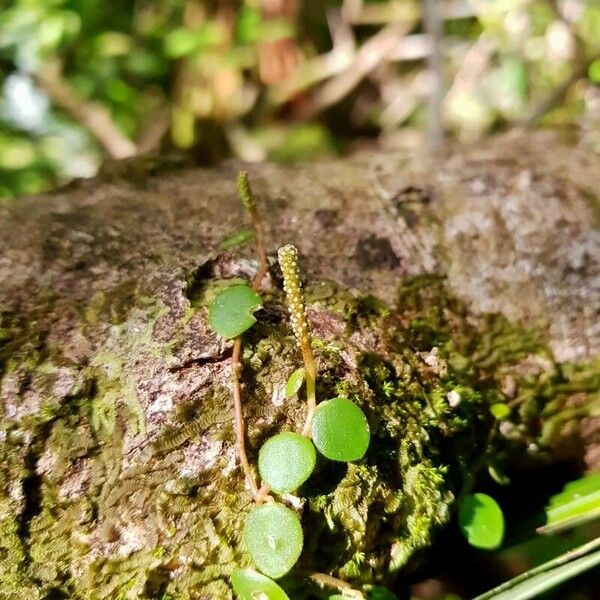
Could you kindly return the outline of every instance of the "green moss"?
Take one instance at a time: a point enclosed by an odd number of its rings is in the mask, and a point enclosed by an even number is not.
[[[228,578],[232,568],[251,564],[240,539],[244,517],[253,504],[234,461],[230,389],[212,383],[178,406],[167,422],[148,438],[143,426],[147,417],[135,394],[131,359],[169,367],[171,350],[180,340],[156,341],[155,324],[168,312],[164,306],[142,302],[136,290],[123,290],[136,306],[98,296],[81,315],[89,335],[109,326],[110,342],[101,343],[87,366],[78,368],[45,342],[39,326],[5,314],[0,325],[0,381],[16,376],[36,378],[36,388],[49,390],[57,369],[68,369],[76,381],[68,397],[46,397],[39,411],[23,419],[3,419],[0,444],[0,600],[64,597],[89,600],[123,598],[232,599]],[[314,284],[312,298],[335,323],[345,322],[346,334],[314,342],[319,367],[318,398],[346,396],[361,406],[369,420],[373,440],[365,458],[356,464],[321,463],[301,491],[307,502],[304,512],[305,550],[298,564],[357,582],[387,583],[434,540],[437,531],[448,521],[455,500],[491,464],[500,471],[535,445],[539,457],[552,448],[564,423],[599,409],[600,365],[555,365],[538,331],[526,331],[497,316],[473,317],[459,301],[448,295],[440,278],[424,277],[406,281],[399,291],[397,304],[391,308],[371,297],[356,298],[330,284]],[[265,439],[275,432],[298,429],[305,416],[302,400],[284,397],[286,379],[301,364],[280,294],[268,295],[258,323],[245,337],[242,377],[252,463]],[[184,337],[186,324],[216,287],[198,280],[192,286],[195,305],[180,318],[179,329]],[[216,447],[212,463],[189,469],[185,454],[205,445]],[[512,412],[499,424],[488,408],[497,401],[507,401]],[[141,448],[133,462],[124,453],[132,438]]]

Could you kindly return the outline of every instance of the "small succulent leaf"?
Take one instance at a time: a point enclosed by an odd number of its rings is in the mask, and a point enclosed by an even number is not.
[[[303,533],[299,518],[293,511],[277,502],[271,502],[254,507],[248,514],[245,521],[243,533],[244,544],[259,571],[274,579],[278,579],[290,571],[297,561],[302,551],[303,543]]]
[[[367,451],[370,441],[370,434],[368,422],[364,413],[357,405],[345,398],[335,398],[318,404],[311,426],[313,442],[320,453],[330,460],[348,462],[361,459]]]
[[[458,519],[460,529],[470,545],[480,549],[489,550],[497,549],[501,545],[504,535],[504,516],[499,504],[490,496],[480,492],[464,497],[459,507]]]
[[[295,370],[290,376],[287,381],[285,390],[287,399],[296,395],[300,389],[305,378],[305,371],[303,367],[302,367]]]
[[[242,230],[223,240],[219,245],[219,248],[223,250],[236,246],[243,244],[253,239],[255,235],[252,230]]]
[[[258,466],[261,477],[275,493],[282,494],[294,491],[307,480],[315,468],[316,460],[316,451],[311,440],[299,434],[291,432],[283,432],[268,439],[261,448],[259,454]]]
[[[248,568],[244,569],[235,569],[231,576],[231,583],[234,591],[239,600],[255,600],[260,597],[266,600],[289,600],[289,598],[282,588],[271,579],[252,569]]]
[[[262,305],[260,296],[251,288],[244,284],[239,285],[233,285],[220,292],[214,299],[209,307],[209,322],[212,328],[219,334],[228,339],[239,336],[252,326],[256,321],[254,314]]]

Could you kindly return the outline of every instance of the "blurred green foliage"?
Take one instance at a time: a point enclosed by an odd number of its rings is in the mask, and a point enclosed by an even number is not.
[[[107,156],[119,157],[167,146],[191,149],[204,163],[232,154],[247,160],[309,159],[323,153],[339,152],[361,136],[377,136],[391,143],[408,130],[423,130],[428,96],[427,57],[431,48],[424,34],[423,3],[417,0],[144,0],[129,3],[92,0],[0,0],[0,198],[42,190],[75,177],[92,175]],[[444,18],[442,46],[445,96],[441,115],[447,133],[467,141],[523,119],[579,127],[590,133],[593,146],[600,147],[598,128],[600,65],[600,5],[597,0],[457,0],[438,4]],[[394,47],[385,49],[378,37],[397,22],[403,24]],[[361,73],[361,49],[369,47],[375,62]]]

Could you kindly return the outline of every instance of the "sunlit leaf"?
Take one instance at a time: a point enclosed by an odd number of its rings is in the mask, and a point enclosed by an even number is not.
[[[460,529],[470,545],[480,549],[491,550],[498,548],[502,542],[504,534],[504,518],[501,508],[491,496],[481,493],[475,493],[462,499],[459,509],[458,517]]]
[[[275,493],[280,494],[294,491],[308,479],[314,469],[316,461],[316,453],[313,443],[307,438],[299,434],[291,432],[285,432],[276,435],[267,440],[260,450],[258,465],[261,477]]]
[[[319,403],[312,422],[312,439],[319,452],[331,460],[348,462],[357,460],[363,457],[367,450],[370,440],[370,434],[367,420],[362,410],[350,400],[343,398],[337,398]]]
[[[286,384],[286,397],[289,398],[297,394],[301,387],[305,377],[305,373],[304,368],[299,368],[294,371],[290,376]]]
[[[252,509],[246,518],[243,534],[244,543],[257,568],[266,575],[275,579],[279,578],[288,573],[297,561],[301,553],[303,545],[303,533],[299,518],[296,513],[281,504],[274,502],[265,503]]]
[[[230,286],[217,295],[209,307],[209,323],[216,332],[228,339],[239,336],[256,322],[254,314],[262,305],[260,296],[250,287],[242,284]]]
[[[257,600],[258,597],[262,600],[290,600],[282,588],[269,578],[251,569],[247,568],[234,570],[231,576],[231,582],[233,589],[239,600]]]

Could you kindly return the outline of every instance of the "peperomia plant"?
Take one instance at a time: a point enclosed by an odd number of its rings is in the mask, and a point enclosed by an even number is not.
[[[460,503],[458,517],[460,529],[470,545],[483,550],[495,550],[501,545],[504,535],[504,515],[498,503],[489,495],[482,493],[475,493],[464,497]]]
[[[349,462],[361,459],[369,448],[370,434],[367,418],[358,406],[346,398],[334,398],[318,404],[316,394],[317,370],[299,269],[297,248],[288,244],[279,249],[278,254],[293,333],[304,364],[291,374],[286,386],[286,397],[296,395],[305,382],[307,409],[301,432],[283,431],[266,440],[259,451],[258,470],[263,483],[259,486],[246,454],[240,382],[242,334],[256,322],[254,312],[261,307],[260,288],[269,268],[265,250],[263,228],[254,197],[245,172],[238,177],[238,194],[251,215],[260,266],[250,285],[232,285],[218,294],[209,307],[209,321],[214,330],[227,339],[233,339],[232,364],[232,379],[237,453],[255,504],[246,517],[242,537],[245,547],[259,572],[252,569],[236,569],[231,576],[231,584],[240,599],[282,600],[288,596],[273,580],[284,576],[296,565],[303,549],[303,533],[298,510],[285,505],[285,500],[276,501],[269,493],[281,496],[295,491],[311,476],[316,464],[316,449],[326,458],[336,461]],[[330,585],[337,581],[331,576],[312,573],[312,579]],[[356,598],[364,597],[359,591],[351,590]],[[347,594],[348,584],[338,582]]]

